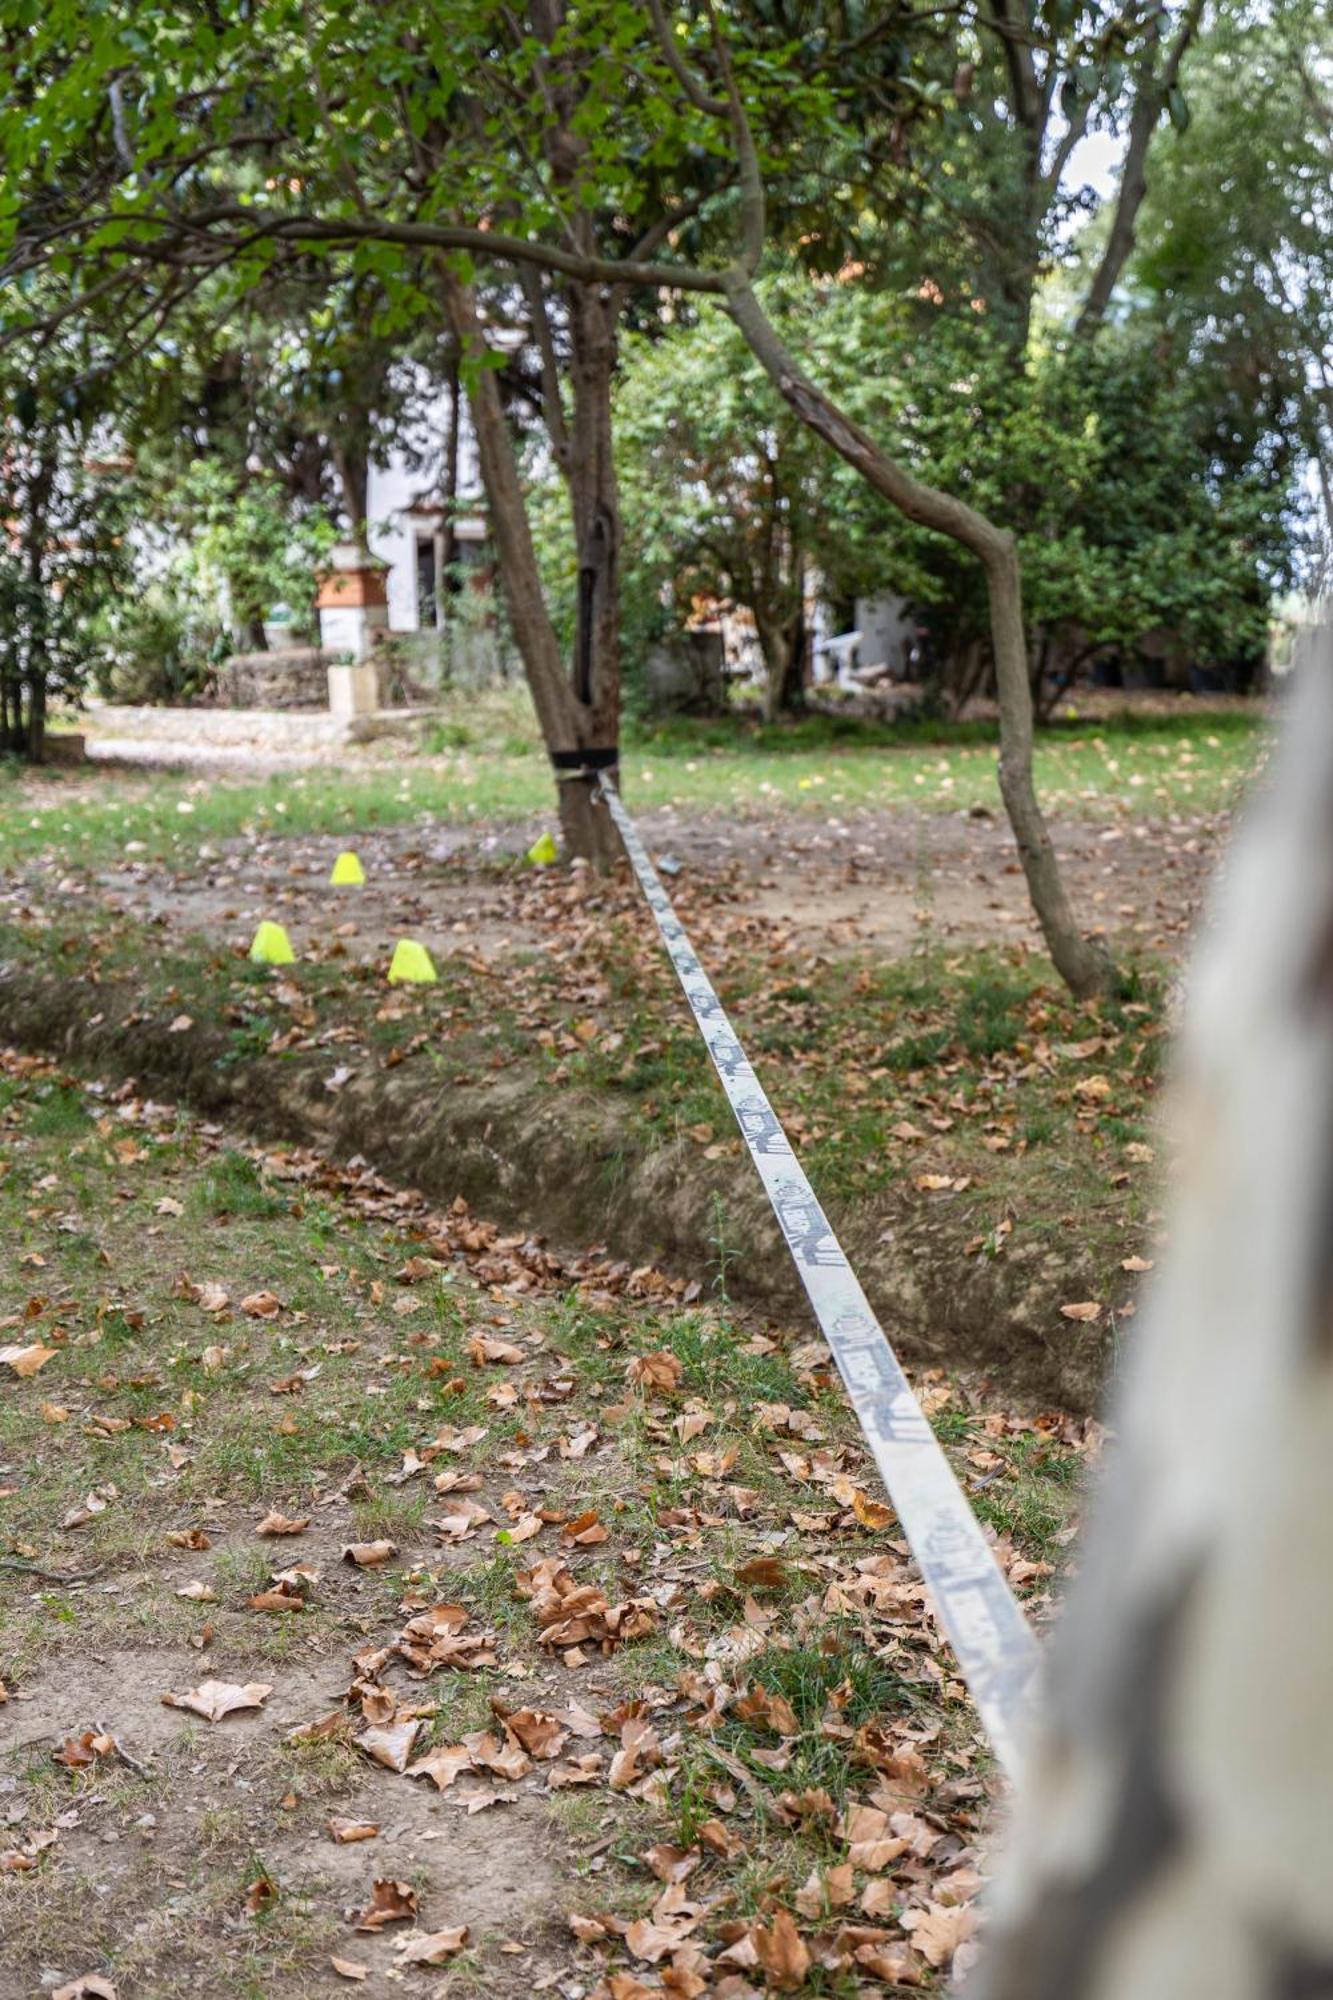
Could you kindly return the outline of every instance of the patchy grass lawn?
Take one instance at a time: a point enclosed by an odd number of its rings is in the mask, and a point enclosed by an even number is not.
[[[0,1279],[0,1774],[8,1847],[0,1856],[0,1925],[15,1993],[99,1971],[125,2000],[287,2000],[367,1977],[370,1993],[649,1992],[753,1993],[802,1972],[825,1995],[935,1983],[967,1955],[993,1781],[988,1756],[822,1349],[803,1329],[758,1329],[722,1303],[685,1305],[681,1285],[590,1257],[562,1265],[539,1245],[307,1155],[246,1148],[169,1106],[11,1054],[0,1071],[0,1206],[9,1250]],[[928,1407],[1019,1591],[1041,1593],[1071,1534],[1077,1480],[1096,1428],[982,1408],[939,1373],[922,1384]],[[267,990],[225,968],[259,1007]]]
[[[460,823],[552,813],[552,786],[525,695],[510,695],[443,719],[425,750],[355,774],[333,767],[251,783],[52,771],[34,777],[11,769],[0,776],[0,847],[10,864],[44,856],[64,868],[93,866],[129,853],[177,861],[202,844],[282,832],[335,834],[423,819]],[[633,806],[664,805],[734,816],[784,807],[803,815],[899,805],[943,813],[977,805],[999,811],[993,731],[981,724],[897,727],[840,721],[835,716],[775,730],[746,724],[674,724],[649,731],[627,730],[622,777]],[[1209,812],[1231,805],[1264,756],[1268,730],[1259,710],[1189,706],[1178,714],[1060,722],[1041,734],[1036,755],[1037,784],[1048,812],[1085,817]]]
[[[423,1995],[751,1996],[786,1987],[832,1996],[938,1986],[968,1959],[995,1774],[839,1388],[807,1324],[761,1325],[734,1305],[737,1254],[725,1199],[693,1283],[536,1241],[539,1203],[512,1234],[306,1152],[263,1149],[120,1081],[9,1053],[0,1065],[0,1350],[0,1929],[16,1994],[103,1973],[123,2000],[293,2000],[350,1986]],[[249,787],[83,775],[0,778],[7,969],[55,975],[85,1023],[107,1010],[211,1068],[280,1081],[294,1063],[316,1065],[315,1096],[391,1076],[421,1102],[490,1077],[532,1107],[573,1094],[618,1113],[637,1146],[728,1187],[750,1170],[637,892],[628,882],[459,861],[485,921],[444,927],[437,986],[387,989],[373,880],[354,916],[324,892],[327,864],[279,835],[550,810],[546,769],[521,735],[483,755],[462,721],[432,754],[360,777],[329,771]],[[834,1219],[901,1242],[946,1295],[978,1269],[1012,1274],[1043,1341],[1113,1334],[1154,1251],[1153,1137],[1168,964],[1141,952],[1118,1002],[1077,1006],[1022,944],[961,945],[929,910],[898,955],[820,943],[752,905],[753,882],[693,865],[674,883],[682,914]],[[631,795],[723,815],[883,804],[994,805],[993,748],[975,733],[849,743],[835,724],[728,740],[684,724],[631,744]],[[1008,1408],[999,1392],[933,1368],[918,1387],[1011,1577],[1039,1614],[1068,1545],[1095,1425]],[[1051,735],[1040,753],[1050,803],[1090,817],[1177,811],[1176,846],[1198,848],[1194,817],[1228,801],[1262,750],[1253,718],[1191,716]],[[250,965],[230,879],[252,875],[305,942],[291,968]],[[1173,941],[1185,921],[1156,876],[1131,907],[1134,938]],[[402,837],[392,925],[448,874]],[[208,935],[178,922],[180,887],[216,874]],[[590,1183],[625,1170],[605,1147],[587,1163]]]
[[[1132,966],[1124,996],[1091,1006],[1072,1002],[1042,959],[1020,948],[950,949],[925,928],[910,956],[892,960],[815,952],[777,925],[739,919],[729,884],[690,876],[676,886],[681,914],[837,1227],[873,1211],[877,1230],[913,1217],[941,1238],[914,1253],[936,1259],[946,1289],[960,1257],[1005,1263],[1060,1249],[1069,1271],[1046,1304],[1051,1334],[1061,1334],[1060,1305],[1092,1299],[1110,1312],[1129,1307],[1122,1261],[1143,1251],[1155,1195],[1153,1118],[1160,1078],[1166,969],[1149,957]],[[681,1145],[705,1168],[748,1176],[741,1142],[634,884],[497,869],[487,885],[488,922],[528,941],[494,962],[463,945],[438,959],[438,986],[388,990],[382,961],[353,959],[320,885],[306,892],[324,916],[316,941],[294,967],[274,971],[201,937],[175,937],[168,915],[148,925],[87,900],[72,924],[60,906],[17,914],[0,929],[4,958],[83,981],[90,1013],[104,985],[130,996],[134,1018],[222,1034],[220,1065],[267,1064],[328,1052],[328,1087],[392,1071],[432,1097],[481,1078],[521,1080],[528,1107],[568,1091],[586,1091],[621,1115],[635,1152]],[[725,1201],[719,1208],[715,1262],[721,1270],[748,1246],[728,1241]],[[615,1154],[589,1162],[590,1176],[614,1177],[621,1167]]]

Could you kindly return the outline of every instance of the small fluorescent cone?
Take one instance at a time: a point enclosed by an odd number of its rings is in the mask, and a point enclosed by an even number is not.
[[[284,927],[267,919],[259,924],[250,948],[249,956],[254,962],[277,965],[291,964],[295,962],[295,954]]]
[[[542,834],[527,852],[527,860],[537,866],[551,865],[558,860],[558,849],[551,834],[547,832]]]
[[[364,884],[366,880],[365,872],[357,854],[349,850],[338,853],[329,879],[331,886],[359,886]]]
[[[388,976],[390,983],[436,983],[438,975],[427,949],[416,941],[403,939],[395,947]]]

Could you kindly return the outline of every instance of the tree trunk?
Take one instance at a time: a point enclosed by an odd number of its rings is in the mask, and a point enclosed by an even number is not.
[[[50,508],[57,477],[57,453],[47,435],[28,485],[24,525],[29,600],[26,668],[14,681],[16,735],[23,754],[30,763],[40,763],[44,757],[47,683],[51,665],[49,619],[51,601],[47,577]],[[27,696],[25,713],[23,694],[25,683]]]
[[[987,585],[999,718],[999,787],[1033,904],[1055,968],[1074,994],[1087,997],[1111,989],[1115,972],[1105,948],[1081,935],[1069,903],[1051,838],[1036,795],[1033,773],[1033,710],[1028,676],[1019,561],[1014,537],[1006,531],[993,531],[996,540],[983,557]]]
[[[733,270],[728,283],[728,306],[743,336],[793,412],[908,518],[941,532],[979,557],[986,577],[998,695],[1000,738],[999,784],[1027,881],[1030,897],[1055,967],[1075,994],[1087,997],[1113,989],[1115,969],[1103,945],[1083,938],[1074,919],[1035,790],[1032,771],[1033,717],[1023,619],[1020,569],[1014,537],[961,500],[931,488],[907,473],[796,368],[743,272]]]
[[[1138,1333],[1117,1427],[1120,1438],[1095,1507],[1081,1571],[1058,1631],[987,1945],[966,2000],[1319,2000],[1333,1992],[1333,1732],[1326,1681],[1333,1644],[1333,788],[1333,632],[1323,632],[1320,659],[1307,660],[1275,776],[1239,838],[1190,988],[1190,1015],[1177,1067],[1178,1203],[1167,1266]]]
[[[603,287],[570,285],[574,419],[568,456],[568,478],[578,561],[578,612],[575,643],[574,694],[580,709],[580,740],[600,751],[614,752],[618,745],[621,673],[619,571],[622,530],[612,445],[611,391],[616,358],[615,320]]]
[[[355,444],[335,441],[332,454],[342,492],[344,509],[348,517],[351,539],[360,549],[367,546],[367,523],[369,466],[368,455]]]
[[[458,585],[454,567],[457,561],[457,525],[461,423],[461,388],[458,345],[455,341],[450,353],[446,383],[450,407],[446,438],[442,485],[443,519],[440,602],[438,609],[438,623],[448,623],[452,597]]]
[[[563,668],[558,640],[545,603],[514,450],[499,395],[494,367],[485,365],[487,349],[472,290],[446,270],[443,283],[446,306],[460,348],[499,569],[517,645],[548,754],[568,761],[600,744],[593,732],[602,721],[596,709],[577,700]],[[557,770],[560,823],[568,854],[604,868],[621,856],[618,835],[595,789],[595,775],[573,762],[568,776]]]
[[[46,724],[46,683],[44,673],[37,672],[30,683],[24,734],[24,748],[27,761],[36,765],[44,761]]]
[[[1158,59],[1162,14],[1147,17],[1151,24],[1147,53],[1141,60],[1115,206],[1104,251],[1074,328],[1075,340],[1091,340],[1105,319],[1115,287],[1134,248],[1138,217],[1147,193],[1147,166],[1153,138],[1165,107],[1177,85],[1182,63],[1203,17],[1206,0],[1190,0],[1159,66]]]
[[[784,619],[756,609],[754,614],[756,633],[765,664],[765,681],[763,693],[764,721],[771,723],[781,715],[799,712],[804,706],[804,617],[802,608]]]

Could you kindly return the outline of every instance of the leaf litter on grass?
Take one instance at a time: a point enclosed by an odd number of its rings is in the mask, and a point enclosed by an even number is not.
[[[31,1198],[47,1153],[23,1136],[24,1093],[60,1072],[19,1062],[5,1139],[24,1242],[49,1260],[51,1379],[70,1414],[71,1451],[47,1508],[38,1385],[16,1387],[4,1462],[22,1466],[22,1535],[44,1558],[69,1487],[122,1494],[81,1532],[104,1537],[109,1578],[135,1573],[120,1514],[191,1569],[146,1576],[135,1592],[193,1622],[207,1661],[230,1669],[164,1687],[169,1702],[245,1740],[251,1769],[273,1774],[258,1945],[285,1922],[291,1856],[372,1846],[391,1806],[364,1785],[408,1783],[411,1797],[448,1816],[540,1811],[567,1850],[567,1893],[541,1951],[604,1996],[797,1991],[819,1978],[929,1985],[967,1958],[995,1778],[965,1697],[821,1344],[687,1299],[682,1282],[496,1229],[459,1202],[442,1212],[359,1165],[338,1167],[309,1151],[251,1147],[245,1156],[282,1207],[210,1241],[211,1291],[175,1281],[189,1253],[191,1194],[226,1138],[127,1094],[115,1106],[145,1151],[134,1196],[113,1217],[151,1211],[148,1257],[108,1230],[109,1268],[69,1249],[70,1188]],[[1071,1477],[1097,1441],[1096,1426],[1008,1411],[934,1372],[921,1386],[965,1481],[991,1507],[1001,1562],[1040,1610]],[[392,1867],[368,1878],[353,1914],[370,1944],[382,1926],[413,1925],[402,1965],[448,1963],[473,1919],[460,1889],[402,1879]],[[349,1659],[340,1699],[274,1728],[265,1711],[283,1699],[289,1656],[266,1651],[271,1593],[298,1602],[322,1657]],[[227,1314],[216,1293],[241,1300],[269,1290],[283,1308],[231,1319],[225,1364],[210,1372],[194,1329]],[[303,1806],[277,1756],[347,1758],[335,1794]],[[268,1387],[290,1360],[320,1367],[288,1432]],[[12,1874],[58,1884],[77,1829],[55,1830]],[[37,1691],[58,1629],[32,1627],[19,1674],[0,1664],[19,1698]],[[94,1127],[90,1156],[52,1169],[120,1183]],[[312,1560],[278,1569],[258,1553],[276,1534],[310,1545]],[[132,1347],[116,1348],[115,1313],[137,1317]],[[110,1598],[96,1612],[111,1630],[130,1608]],[[174,1418],[170,1431],[137,1428],[143,1410]],[[150,1673],[154,1638],[126,1626]],[[340,1912],[324,1899],[336,1958]],[[158,1213],[165,1188],[187,1214]]]

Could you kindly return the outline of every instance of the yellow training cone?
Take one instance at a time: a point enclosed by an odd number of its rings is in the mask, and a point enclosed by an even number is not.
[[[542,834],[528,851],[526,857],[529,862],[539,866],[551,865],[558,860],[558,850],[552,835],[548,832]]]
[[[394,951],[388,975],[389,983],[436,983],[438,975],[427,949],[416,941],[404,939],[398,942]]]
[[[284,927],[274,922],[266,920],[259,924],[250,948],[249,956],[254,962],[277,965],[293,964],[296,956]]]
[[[349,850],[339,853],[335,860],[329,880],[331,886],[357,886],[364,885],[366,878],[363,866],[355,852]]]

